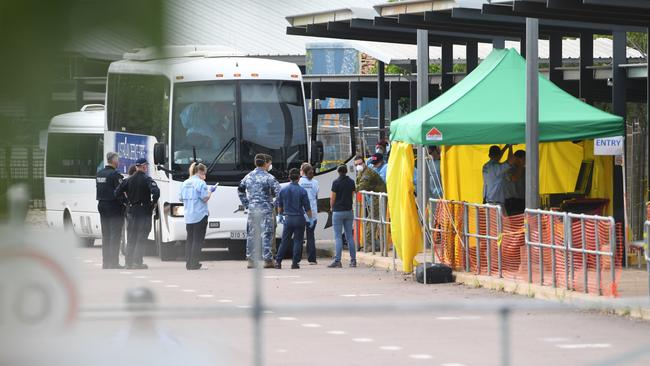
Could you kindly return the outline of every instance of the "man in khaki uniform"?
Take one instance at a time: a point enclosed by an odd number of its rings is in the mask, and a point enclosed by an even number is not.
[[[358,155],[354,160],[355,168],[357,173],[356,182],[357,192],[363,191],[380,192],[386,192],[386,185],[384,181],[378,173],[372,169],[368,168],[363,157]],[[364,223],[364,245],[371,245],[373,235],[375,239],[375,250],[379,250],[379,225],[375,225],[375,230],[371,230],[372,226],[371,223]],[[372,216],[367,204],[366,207],[366,216],[375,220],[379,220],[380,216],[379,205],[379,201],[378,197],[372,197]],[[374,231],[372,235],[370,231]]]

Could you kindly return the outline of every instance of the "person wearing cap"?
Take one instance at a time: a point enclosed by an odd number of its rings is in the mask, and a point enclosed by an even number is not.
[[[356,183],[357,192],[366,191],[387,193],[386,184],[379,174],[372,169],[368,168],[365,163],[362,156],[356,156],[354,160],[355,168],[357,172]],[[375,238],[375,250],[379,250],[378,240],[379,236],[379,225],[374,225],[375,227],[374,233],[372,233],[372,225],[368,223],[364,223],[364,245],[371,245],[373,234]],[[380,216],[379,205],[379,200],[377,196],[372,196],[370,205],[366,204],[366,216],[375,220],[379,220]]]
[[[272,167],[271,156],[262,153],[255,155],[254,160],[256,168],[245,176],[240,182],[238,186],[238,196],[243,206],[249,211],[247,225],[246,257],[248,262],[247,268],[253,268],[255,263],[254,253],[255,247],[253,231],[256,224],[261,225],[262,249],[262,257],[264,261],[264,268],[273,268],[274,266],[271,249],[274,232],[274,225],[273,212],[274,206],[273,201],[281,189],[277,180],[268,172]],[[261,223],[255,223],[253,219],[259,215],[261,219]],[[252,211],[257,215],[250,215]]]
[[[109,152],[106,156],[107,165],[97,173],[96,180],[96,198],[98,202],[98,211],[100,215],[102,234],[102,269],[119,269],[124,268],[119,263],[119,249],[124,221],[124,213],[126,200],[124,196],[117,196],[114,194],[115,190],[123,181],[123,177],[117,169],[119,162],[118,154],[114,152]]]
[[[183,202],[187,236],[185,247],[186,267],[187,270],[197,270],[203,266],[199,261],[208,223],[209,212],[207,203],[216,189],[216,184],[210,187],[205,183],[207,167],[204,164],[193,162],[189,169],[189,178],[182,183],[179,195],[179,200]]]
[[[505,202],[505,191],[506,175],[515,162],[512,153],[512,149],[511,145],[507,145],[502,149],[496,145],[492,145],[489,150],[489,161],[482,167],[483,185],[483,203],[489,203],[503,206]],[[508,161],[503,163],[500,162],[501,159],[506,149],[508,149]]]
[[[386,182],[387,168],[388,165],[385,162],[383,154],[379,153],[374,153],[369,160],[373,170],[381,177],[384,182]]]
[[[153,210],[160,196],[160,191],[154,180],[146,174],[148,170],[148,163],[146,158],[139,158],[136,162],[136,172],[130,177],[122,182],[115,191],[115,196],[119,197],[126,193],[128,202],[127,225],[127,238],[126,261],[127,269],[148,269],[147,265],[143,263],[143,244],[151,230],[151,218]]]

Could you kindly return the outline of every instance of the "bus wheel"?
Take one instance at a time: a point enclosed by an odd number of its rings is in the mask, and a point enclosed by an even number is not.
[[[70,213],[67,211],[65,211],[64,216],[64,229],[66,233],[71,233],[76,239],[76,244],[83,247],[94,247],[95,238],[78,237],[74,232],[73,225]]]

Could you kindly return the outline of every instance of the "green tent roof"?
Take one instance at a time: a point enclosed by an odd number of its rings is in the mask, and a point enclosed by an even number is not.
[[[477,68],[451,89],[439,97],[411,113],[392,122],[390,126],[391,140],[401,141],[414,144],[439,145],[509,144],[525,143],[525,60],[513,49],[497,49],[492,52]],[[540,141],[570,141],[623,135],[623,119],[593,107],[568,94],[540,74],[539,79],[539,125]]]

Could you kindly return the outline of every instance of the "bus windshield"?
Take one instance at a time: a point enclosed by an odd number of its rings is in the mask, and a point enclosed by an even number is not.
[[[237,180],[241,178],[241,173],[254,169],[254,157],[258,152],[272,155],[274,169],[283,176],[290,168],[299,167],[301,163],[307,160],[307,142],[303,95],[300,82],[273,80],[246,80],[237,82],[223,81],[176,84],[174,92],[174,113],[172,143],[174,170],[185,171],[196,155],[197,160],[209,166],[214,160],[215,166],[211,175],[220,180]]]

